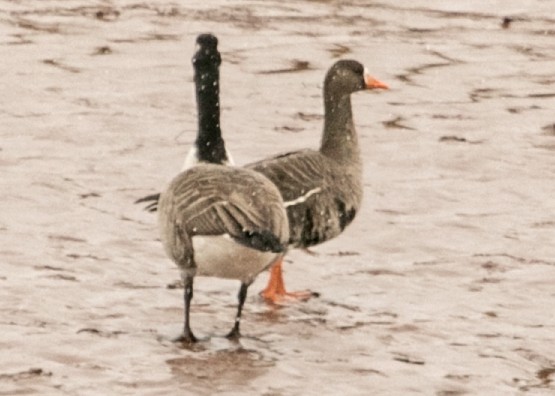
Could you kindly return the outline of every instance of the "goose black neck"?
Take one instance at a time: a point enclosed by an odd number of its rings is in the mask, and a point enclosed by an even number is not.
[[[228,161],[225,149],[225,145],[221,136],[220,121],[219,82],[219,71],[217,65],[204,65],[203,67],[195,69],[195,81],[198,116],[198,133],[196,143],[198,154],[198,161],[203,162],[222,164]]]

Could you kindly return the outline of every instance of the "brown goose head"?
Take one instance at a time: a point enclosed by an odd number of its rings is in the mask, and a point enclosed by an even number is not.
[[[387,85],[371,76],[367,73],[363,65],[357,61],[353,60],[339,60],[330,68],[326,76],[324,84],[324,89],[339,95],[349,95],[355,92],[367,89],[388,89]]]

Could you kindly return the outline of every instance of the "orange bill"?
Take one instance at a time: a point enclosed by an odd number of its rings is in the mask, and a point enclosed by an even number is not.
[[[365,73],[364,75],[364,79],[366,86],[367,89],[389,89],[388,85]]]

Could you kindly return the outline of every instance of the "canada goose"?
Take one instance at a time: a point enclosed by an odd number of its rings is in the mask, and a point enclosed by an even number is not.
[[[285,254],[289,237],[287,216],[279,190],[262,174],[248,169],[222,166],[226,157],[224,143],[221,137],[219,121],[218,69],[220,62],[216,38],[211,35],[200,35],[197,40],[199,48],[193,59],[199,123],[196,149],[186,162],[187,169],[175,177],[159,198],[158,207],[160,235],[165,251],[181,270],[185,288],[184,293],[185,314],[183,334],[176,340],[190,344],[197,340],[190,328],[190,306],[193,295],[193,280],[196,275],[211,276],[240,280],[241,286],[238,297],[238,308],[234,326],[226,337],[237,338],[240,334],[240,319],[248,288],[258,274]],[[196,161],[205,162],[189,168]]]

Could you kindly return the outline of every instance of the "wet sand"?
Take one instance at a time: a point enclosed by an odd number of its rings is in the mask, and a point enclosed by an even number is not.
[[[555,18],[550,0],[451,3],[439,1],[262,1],[217,1],[194,7],[183,2],[86,1],[26,1],[0,1],[1,95],[0,165],[2,176],[0,230],[0,395],[130,395],[205,394],[310,395],[314,394],[387,395],[547,395],[555,393],[555,198],[555,46]],[[264,272],[251,288],[244,313],[243,338],[237,345],[222,337],[232,326],[238,283],[208,278],[197,279],[192,315],[193,331],[208,339],[188,351],[168,341],[182,327],[182,289],[172,288],[180,274],[165,254],[157,237],[156,217],[131,203],[138,197],[160,190],[179,168],[196,132],[191,63],[196,34],[211,31],[220,37],[224,137],[237,163],[243,164],[286,150],[318,146],[322,124],[321,82],[328,67],[338,58],[355,58],[391,87],[390,92],[355,94],[353,104],[365,165],[365,202],[353,224],[340,237],[314,249],[315,255],[292,250],[284,267],[288,288],[317,290],[322,296],[301,304],[278,307],[268,306],[256,295],[268,278]]]

